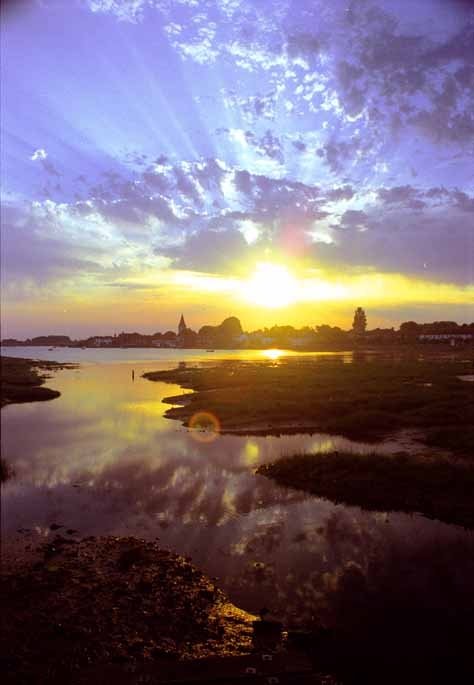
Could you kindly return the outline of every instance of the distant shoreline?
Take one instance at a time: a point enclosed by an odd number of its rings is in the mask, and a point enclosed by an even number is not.
[[[43,349],[49,351],[78,350],[104,350],[108,351],[129,350],[152,350],[158,352],[200,352],[210,354],[224,352],[262,352],[274,350],[283,354],[287,352],[293,355],[307,355],[325,353],[336,353],[340,354],[349,353],[389,354],[412,351],[453,354],[466,352],[474,353],[474,343],[466,343],[452,347],[445,342],[407,342],[396,344],[376,345],[372,344],[352,346],[323,345],[310,348],[304,348],[274,345],[269,345],[257,347],[239,347],[231,346],[210,348],[206,347],[160,347],[149,345],[64,345],[36,344],[28,343],[8,344],[0,343],[0,356],[7,357],[2,351],[13,349]]]

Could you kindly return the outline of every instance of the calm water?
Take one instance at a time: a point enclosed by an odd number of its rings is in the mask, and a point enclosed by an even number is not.
[[[212,443],[203,443],[177,422],[164,418],[163,398],[183,393],[179,386],[147,381],[140,376],[146,371],[175,366],[177,361],[210,361],[217,358],[277,358],[278,353],[230,352],[207,354],[199,351],[173,350],[79,350],[36,348],[7,348],[6,355],[81,362],[81,368],[57,371],[46,385],[61,392],[61,397],[53,401],[9,406],[2,410],[2,455],[15,469],[15,476],[4,485],[2,495],[2,532],[10,537],[27,528],[39,535],[52,535],[48,527],[54,522],[79,531],[81,535],[136,535],[147,539],[160,538],[161,544],[190,557],[199,566],[216,578],[235,603],[253,612],[266,605],[293,621],[309,615],[319,598],[316,580],[323,573],[331,575],[353,560],[364,568],[374,555],[385,555],[394,547],[416,548],[422,542],[437,549],[457,538],[461,541],[472,539],[472,533],[415,515],[368,513],[283,488],[253,472],[259,464],[296,450],[311,450],[350,445],[350,441],[325,435],[297,435],[277,437],[218,436]],[[388,442],[383,449],[397,449],[397,444]]]

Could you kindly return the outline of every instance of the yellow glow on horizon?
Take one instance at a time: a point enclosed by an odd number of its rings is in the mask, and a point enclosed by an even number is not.
[[[199,290],[203,292],[233,292],[239,287],[239,281],[234,278],[229,278],[224,276],[190,271],[175,271],[170,279],[165,279],[171,284],[187,289],[191,289],[192,291]]]
[[[120,290],[122,307],[129,301],[130,306],[138,301],[151,306],[166,288],[166,297],[170,307],[187,308],[204,302],[218,304],[220,300],[224,309],[231,307],[237,308],[275,310],[305,305],[327,303],[359,303],[396,306],[412,303],[421,304],[468,304],[474,302],[474,285],[463,286],[451,283],[436,282],[397,273],[385,273],[368,270],[364,273],[354,273],[320,268],[311,270],[293,263],[290,268],[284,264],[261,261],[256,264],[250,276],[242,276],[169,269],[157,272],[150,271],[141,275],[137,280],[131,279],[125,282],[128,287]],[[85,292],[76,291],[67,297],[71,304],[93,307],[95,303],[111,301],[112,289],[95,291],[91,302],[91,283]],[[52,299],[48,297],[48,308],[52,306]]]
[[[324,323],[350,328],[355,305],[367,308],[371,326],[390,326],[411,318],[417,320],[420,312],[423,320],[447,318],[461,321],[470,320],[474,297],[474,286],[429,280],[428,273],[425,278],[402,274],[377,272],[369,269],[357,272],[326,267],[322,264],[309,266],[294,260],[287,263],[262,261],[249,272],[249,264],[236,265],[234,270],[224,274],[180,270],[147,268],[140,273],[112,284],[104,284],[102,277],[62,282],[57,290],[36,290],[32,297],[8,300],[3,291],[2,318],[6,337],[24,338],[56,332],[78,337],[92,335],[106,335],[123,330],[147,332],[175,330],[181,311],[192,328],[197,330],[204,324],[216,325],[230,315],[238,316],[247,331],[269,326],[288,324],[296,327]]]

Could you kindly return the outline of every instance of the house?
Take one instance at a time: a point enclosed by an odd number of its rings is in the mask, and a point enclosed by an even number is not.
[[[98,347],[107,346],[112,344],[113,343],[113,339],[112,337],[102,336],[97,336],[92,339],[92,345]]]
[[[474,338],[473,334],[463,333],[437,333],[433,334],[422,334],[417,337],[420,342],[436,342],[449,344],[453,346],[460,343],[466,343],[470,341]]]

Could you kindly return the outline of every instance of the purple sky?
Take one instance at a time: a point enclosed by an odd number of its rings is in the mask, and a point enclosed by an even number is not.
[[[28,0],[2,3],[2,284],[4,336],[55,332],[75,334],[95,328],[103,310],[97,305],[89,325],[83,309],[95,301],[110,310],[124,302],[141,313],[134,323],[148,320],[155,305],[154,322],[141,328],[163,329],[174,321],[176,306],[193,312],[199,325],[233,307],[222,302],[200,312],[193,293],[172,290],[170,275],[186,271],[218,277],[241,277],[241,267],[263,260],[296,263],[299,274],[316,270],[351,278],[370,273],[396,274],[440,288],[439,302],[425,303],[424,296],[384,307],[381,291],[376,320],[397,322],[408,318],[472,320],[474,249],[474,4],[468,0]],[[126,316],[107,315],[103,333],[128,324]]]

